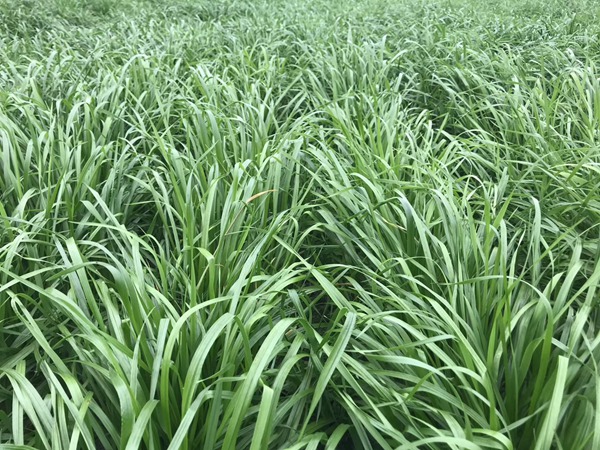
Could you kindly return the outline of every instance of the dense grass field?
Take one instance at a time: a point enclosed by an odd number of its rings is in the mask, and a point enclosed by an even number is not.
[[[210,0],[0,0],[0,449],[375,450],[444,449],[599,450],[600,443],[600,6],[596,0]]]

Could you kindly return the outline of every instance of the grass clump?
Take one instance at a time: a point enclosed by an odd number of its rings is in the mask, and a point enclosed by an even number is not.
[[[419,2],[345,1],[133,1],[0,0],[0,253],[0,449],[386,449],[600,449],[600,324],[598,287],[600,279],[600,45],[595,2],[482,2],[470,0]]]

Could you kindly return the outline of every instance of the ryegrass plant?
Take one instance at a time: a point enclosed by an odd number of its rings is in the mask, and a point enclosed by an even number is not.
[[[600,449],[600,369],[600,29],[596,2],[435,0],[429,2],[249,0],[192,1],[188,0],[0,0],[0,449],[398,449]]]

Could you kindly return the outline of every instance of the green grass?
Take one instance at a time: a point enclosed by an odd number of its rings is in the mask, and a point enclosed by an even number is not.
[[[0,0],[0,449],[211,449],[366,450],[435,449],[600,450],[600,85],[600,8],[596,1],[436,0],[428,1],[256,0]]]

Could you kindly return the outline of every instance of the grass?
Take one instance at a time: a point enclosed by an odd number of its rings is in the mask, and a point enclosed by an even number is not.
[[[434,0],[430,1],[221,0],[209,2],[182,0],[0,0],[0,293],[0,449],[291,449],[523,449],[600,449],[600,57],[599,6],[593,1]]]

